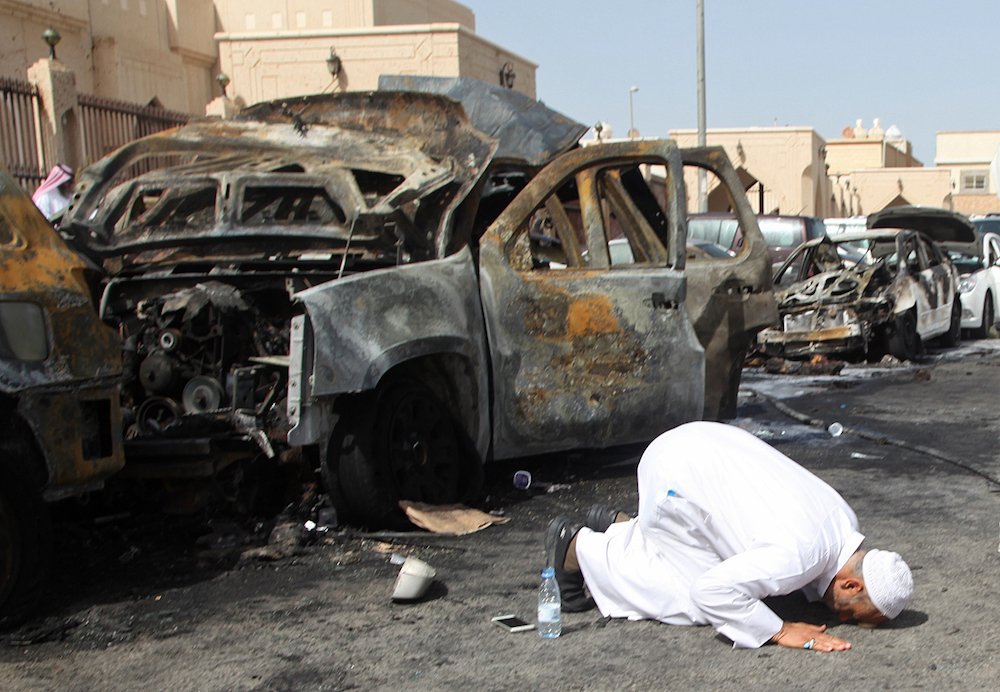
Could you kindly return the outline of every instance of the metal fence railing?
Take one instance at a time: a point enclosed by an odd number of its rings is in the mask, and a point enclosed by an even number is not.
[[[22,188],[30,192],[44,179],[46,167],[46,143],[40,127],[40,108],[37,88],[29,82],[12,78],[0,77],[0,161],[17,181]]]
[[[53,152],[58,149],[51,144],[52,133],[42,125],[46,114],[36,85],[21,79],[0,77],[0,162],[27,192],[32,192],[44,179],[48,170],[59,161],[55,161]],[[79,133],[69,136],[70,141],[80,141],[82,151],[81,166],[89,165],[121,146],[138,138],[188,122],[190,115],[150,105],[142,105],[78,93],[77,98],[79,119],[61,120],[63,126],[79,127]]]
[[[126,143],[147,135],[187,123],[190,115],[153,106],[147,106],[82,94],[77,97],[80,108],[84,155],[87,163],[91,163],[103,157]]]

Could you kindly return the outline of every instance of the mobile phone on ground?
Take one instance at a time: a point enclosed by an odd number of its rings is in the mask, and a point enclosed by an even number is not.
[[[501,615],[491,618],[491,622],[511,632],[519,632],[531,630],[535,628],[535,624],[527,622],[520,618],[512,614]]]

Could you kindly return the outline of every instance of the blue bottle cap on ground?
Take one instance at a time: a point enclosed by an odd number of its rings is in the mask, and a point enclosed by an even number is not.
[[[554,578],[555,574],[554,567],[550,566],[546,566],[541,573],[542,578]]]
[[[523,470],[517,470],[513,476],[513,485],[516,489],[525,490],[531,486],[532,478],[530,472]]]

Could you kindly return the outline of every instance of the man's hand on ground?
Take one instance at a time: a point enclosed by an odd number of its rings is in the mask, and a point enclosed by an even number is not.
[[[782,646],[795,649],[806,649],[825,652],[838,651],[843,651],[851,648],[850,642],[826,633],[826,626],[799,622],[785,622],[779,632],[772,637],[771,641]]]

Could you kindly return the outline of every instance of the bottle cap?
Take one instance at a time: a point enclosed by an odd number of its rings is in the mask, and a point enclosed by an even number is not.
[[[554,578],[555,574],[554,567],[550,566],[546,566],[541,573],[542,578]]]

